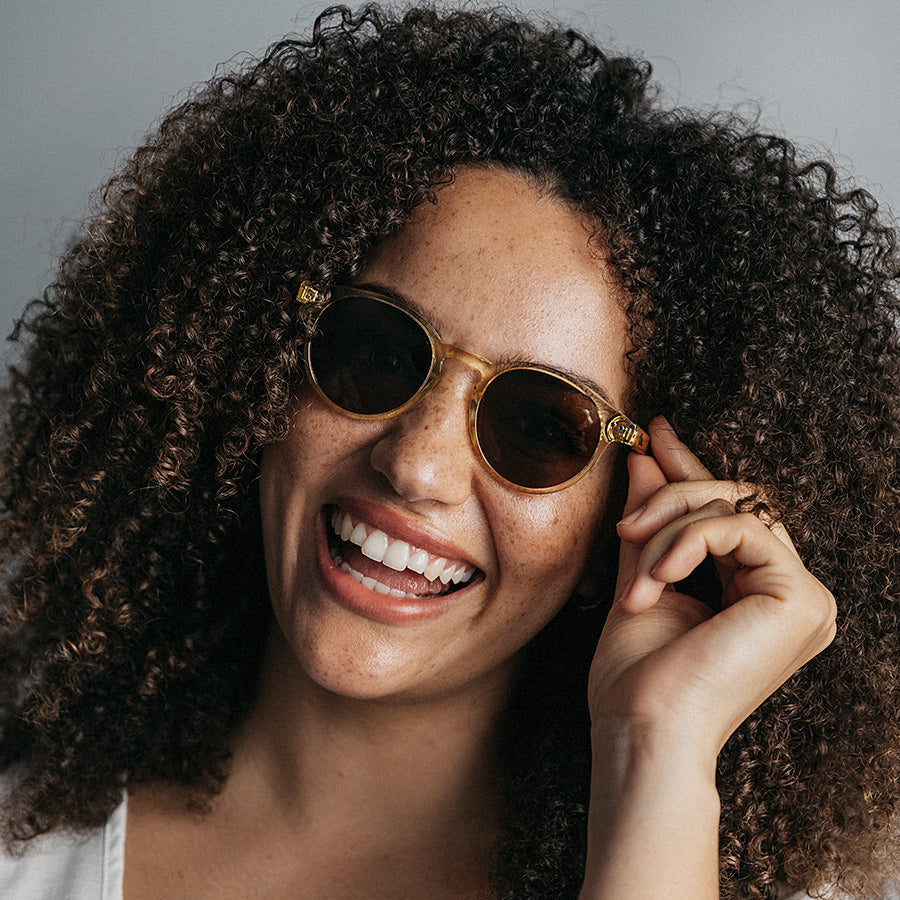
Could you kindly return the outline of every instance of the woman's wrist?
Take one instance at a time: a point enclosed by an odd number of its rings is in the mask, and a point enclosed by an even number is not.
[[[688,739],[674,739],[667,729],[647,720],[616,716],[596,720],[593,729],[593,762],[586,876],[580,900],[611,900],[625,896],[636,899],[644,897],[690,898],[694,900],[718,897],[718,826],[720,803],[715,784],[715,756],[702,752]]]

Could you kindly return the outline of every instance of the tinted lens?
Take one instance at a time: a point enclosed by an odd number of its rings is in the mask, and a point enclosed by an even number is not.
[[[476,417],[475,430],[483,454],[493,469],[505,479],[525,488],[548,488],[560,485],[579,474],[591,460],[601,437],[600,415],[595,403],[578,388],[548,373],[526,369],[512,369],[500,373],[489,383],[481,398]]]
[[[364,296],[347,296],[336,300],[321,313],[308,350],[309,364],[321,391],[335,404],[348,412],[363,415],[384,414],[403,405],[414,395],[426,380],[432,363],[432,347],[427,334],[413,318],[400,309]]]

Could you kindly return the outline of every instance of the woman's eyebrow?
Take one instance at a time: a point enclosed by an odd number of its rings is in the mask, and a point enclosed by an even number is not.
[[[503,365],[533,365],[545,367],[568,378],[577,384],[588,388],[596,394],[606,403],[615,409],[617,406],[606,389],[592,379],[579,372],[557,365],[550,365],[521,354],[504,354],[493,362]]]
[[[582,374],[561,366],[548,364],[522,354],[504,354],[491,360],[494,364],[506,366],[512,365],[543,366],[561,374],[590,389],[611,407],[617,408],[608,391],[592,379]],[[445,323],[434,317],[432,313],[425,311],[418,303],[401,293],[377,282],[365,282],[352,285],[362,290],[368,290],[382,295],[401,306],[415,313],[430,324],[440,335],[447,330]]]
[[[352,286],[382,295],[401,306],[415,313],[427,322],[440,334],[447,330],[447,324],[429,312],[426,312],[420,304],[405,295],[378,282],[354,283]]]

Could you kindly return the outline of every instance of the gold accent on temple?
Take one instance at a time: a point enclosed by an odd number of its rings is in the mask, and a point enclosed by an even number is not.
[[[622,443],[640,453],[646,453],[649,448],[649,436],[638,426],[623,415],[619,414],[613,417],[606,425],[606,440]]]
[[[297,302],[305,304],[317,303],[324,299],[323,293],[314,283],[307,281],[303,281],[298,290],[296,297]]]

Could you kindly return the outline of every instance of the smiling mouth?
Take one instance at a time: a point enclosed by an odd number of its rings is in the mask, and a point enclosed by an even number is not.
[[[467,587],[481,571],[463,562],[436,556],[403,540],[393,537],[334,506],[325,508],[329,551],[334,564],[369,590],[403,599],[418,599],[444,596]]]

